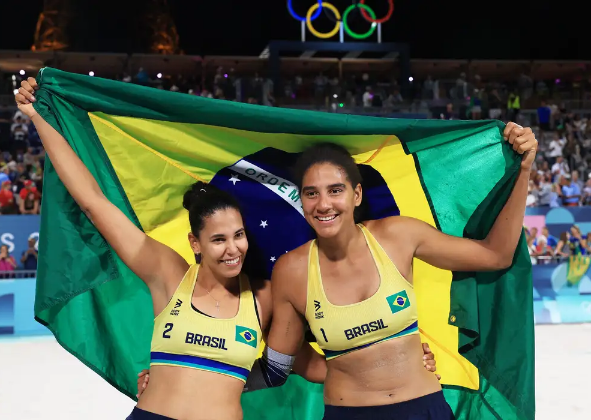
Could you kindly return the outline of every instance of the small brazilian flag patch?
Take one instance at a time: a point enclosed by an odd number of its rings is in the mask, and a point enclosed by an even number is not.
[[[406,291],[404,290],[400,292],[387,297],[386,299],[389,305],[390,309],[392,313],[396,313],[410,306],[410,302],[407,295]]]
[[[255,348],[257,347],[257,332],[252,329],[244,327],[237,325],[236,328],[236,332],[235,341],[246,344]]]

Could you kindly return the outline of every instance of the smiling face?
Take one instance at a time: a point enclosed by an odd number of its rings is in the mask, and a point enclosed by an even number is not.
[[[354,189],[343,168],[330,163],[318,163],[309,167],[302,179],[301,199],[305,218],[319,237],[326,238],[334,237],[341,231],[342,227],[354,223],[354,209],[361,204],[362,194],[361,184],[357,184]]]
[[[231,278],[237,276],[241,271],[248,248],[248,241],[246,237],[243,221],[240,212],[233,208],[228,208],[217,211],[205,219],[203,227],[196,237],[193,233],[189,233],[189,240],[192,248],[195,254],[201,254],[201,264],[207,266],[216,277]]]

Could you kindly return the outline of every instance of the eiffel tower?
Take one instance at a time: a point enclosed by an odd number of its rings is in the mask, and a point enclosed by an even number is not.
[[[71,8],[71,0],[45,0],[43,10],[39,16],[35,32],[34,43],[31,48],[34,51],[65,50],[69,45],[67,30],[72,15]]]
[[[150,0],[145,5],[146,11],[144,15],[144,23],[150,31],[151,39],[150,49],[152,53],[161,54],[177,54],[182,53],[179,46],[179,36],[173,19],[170,13],[170,8],[167,0]]]

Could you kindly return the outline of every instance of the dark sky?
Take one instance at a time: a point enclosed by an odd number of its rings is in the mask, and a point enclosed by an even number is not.
[[[383,41],[410,43],[412,58],[569,59],[591,59],[591,50],[588,46],[587,23],[582,21],[584,15],[589,15],[580,8],[569,8],[565,5],[571,1],[552,2],[545,0],[530,2],[523,0],[472,1],[452,0],[395,0],[395,11],[392,19],[383,26]],[[285,0],[168,0],[180,36],[181,46],[187,54],[214,55],[258,55],[270,39],[299,39],[301,25],[288,14]],[[111,52],[146,52],[147,43],[142,38],[141,16],[150,0],[60,0],[74,5],[70,39],[75,50]],[[40,0],[17,1],[0,0],[0,49],[29,49],[33,41],[35,25],[44,2]],[[366,0],[379,16],[383,16],[387,10],[387,0]],[[293,0],[294,7],[300,15],[305,13],[314,0]],[[368,26],[353,12],[351,25],[364,31]],[[330,0],[341,12],[355,0]],[[318,19],[318,29],[330,29],[331,25],[326,15]],[[579,24],[576,12],[566,13],[569,9],[579,10],[582,19]],[[564,17],[556,19],[557,13]]]

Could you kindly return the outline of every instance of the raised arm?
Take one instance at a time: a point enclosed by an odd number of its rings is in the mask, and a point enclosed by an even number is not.
[[[523,156],[519,173],[511,195],[500,213],[486,238],[482,240],[475,240],[447,235],[421,221],[410,218],[391,218],[385,222],[389,231],[413,241],[411,245],[414,249],[414,256],[434,266],[448,270],[461,271],[481,271],[502,269],[510,266],[522,231],[531,165],[534,160],[537,147],[537,142],[530,128],[523,128],[513,123],[509,123],[506,127],[504,133],[505,139],[511,143],[515,151]]]
[[[146,283],[152,292],[164,292],[166,281],[179,281],[189,267],[186,261],[173,250],[146,235],[138,228],[114,205],[106,198],[93,176],[63,137],[35,111],[32,104],[35,100],[34,92],[38,87],[34,77],[23,81],[16,98],[19,109],[29,117],[35,125],[44,147],[60,179],[70,194],[126,265]]]

